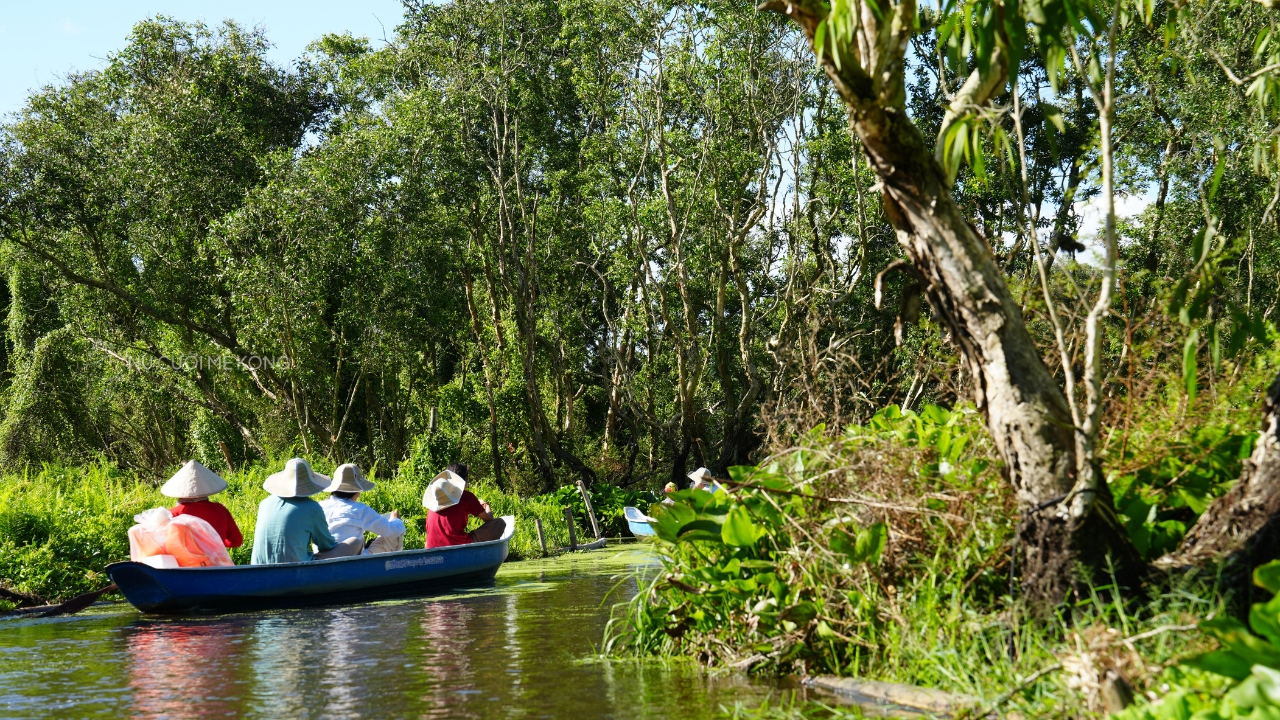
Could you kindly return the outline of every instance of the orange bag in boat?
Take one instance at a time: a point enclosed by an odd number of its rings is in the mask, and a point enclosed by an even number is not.
[[[135,516],[136,525],[129,529],[131,560],[137,561],[158,555],[172,555],[180,567],[229,566],[233,564],[217,531],[206,520],[186,514],[175,518],[166,508],[155,508]]]
[[[182,515],[171,519],[168,525],[165,548],[167,553],[175,557],[180,567],[220,566],[229,566],[233,564],[221,539],[216,530],[206,521],[194,516]]]
[[[169,510],[162,508],[155,508],[139,514],[134,517],[136,524],[129,529],[128,534],[130,542],[130,560],[137,562],[147,557],[166,554],[167,528],[171,518]]]
[[[149,531],[140,525],[135,525],[129,529],[128,533],[130,542],[130,559],[136,562],[146,557],[165,554],[165,544],[167,537],[167,533],[158,537],[156,533]]]

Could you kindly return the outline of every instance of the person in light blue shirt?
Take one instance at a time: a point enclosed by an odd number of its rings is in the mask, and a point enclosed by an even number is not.
[[[262,487],[272,494],[260,502],[253,542],[252,565],[311,561],[316,558],[311,549],[312,543],[322,553],[336,549],[338,543],[329,530],[325,515],[320,505],[308,496],[329,490],[332,483],[330,478],[314,472],[306,461],[300,458],[288,460],[284,469],[268,477]]]

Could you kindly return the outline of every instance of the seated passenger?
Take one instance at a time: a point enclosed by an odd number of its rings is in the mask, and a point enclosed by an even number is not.
[[[190,460],[160,488],[160,492],[165,496],[178,499],[178,504],[169,510],[172,517],[189,515],[203,519],[216,530],[226,548],[240,547],[243,543],[242,534],[230,512],[221,504],[207,498],[226,489],[228,485],[224,479],[195,460]]]
[[[426,548],[431,548],[495,540],[501,537],[505,529],[505,520],[494,517],[488,504],[482,502],[472,493],[466,490],[467,465],[458,463],[449,465],[447,469],[435,477],[424,493],[423,504],[429,511],[426,520]],[[482,525],[469,533],[465,530],[470,516],[478,517],[485,521]]]
[[[661,501],[663,505],[674,505],[674,500],[669,496],[673,493],[678,491],[678,488],[675,482],[667,482],[663,489],[663,500]]]
[[[343,464],[336,469],[330,497],[320,503],[330,531],[341,546],[351,539],[356,539],[363,554],[402,551],[406,528],[397,510],[393,510],[384,517],[366,504],[358,501],[361,493],[374,489],[375,483],[364,477],[358,466],[351,464]],[[372,533],[379,536],[366,545],[364,539],[365,533]]]
[[[253,545],[252,564],[265,564],[299,562],[316,559],[311,550],[312,543],[322,552],[334,550],[339,544],[329,531],[323,510],[318,503],[308,496],[329,490],[332,483],[330,478],[314,472],[306,461],[300,458],[288,460],[284,469],[268,477],[262,486],[271,494],[260,503]],[[359,554],[360,548],[349,551],[359,543],[353,541],[345,548],[346,554]]]

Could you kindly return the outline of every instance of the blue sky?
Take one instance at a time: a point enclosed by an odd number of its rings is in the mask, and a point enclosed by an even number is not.
[[[398,0],[149,0],[48,1],[11,0],[0,15],[0,115],[7,115],[21,108],[29,91],[57,81],[68,72],[96,69],[103,65],[108,54],[122,47],[134,22],[162,13],[184,21],[200,20],[214,26],[229,18],[247,26],[263,26],[269,38],[275,45],[269,57],[278,64],[287,64],[302,53],[308,43],[326,33],[348,31],[357,36],[367,36],[379,47],[384,36],[390,38],[401,20],[403,8]]]

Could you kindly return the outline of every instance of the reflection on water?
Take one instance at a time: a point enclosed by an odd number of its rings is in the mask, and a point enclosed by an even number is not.
[[[650,560],[634,550],[622,554],[598,553],[573,559],[507,565],[493,587],[445,597],[350,606],[208,617],[166,618],[122,610],[58,620],[0,621],[0,717],[91,716],[162,718],[245,716],[279,718],[344,717],[509,718],[699,718],[715,716],[719,706],[762,696],[769,690],[740,679],[710,680],[686,669],[579,661],[592,653],[602,636],[610,604],[637,591],[634,579],[618,583],[618,575]]]

